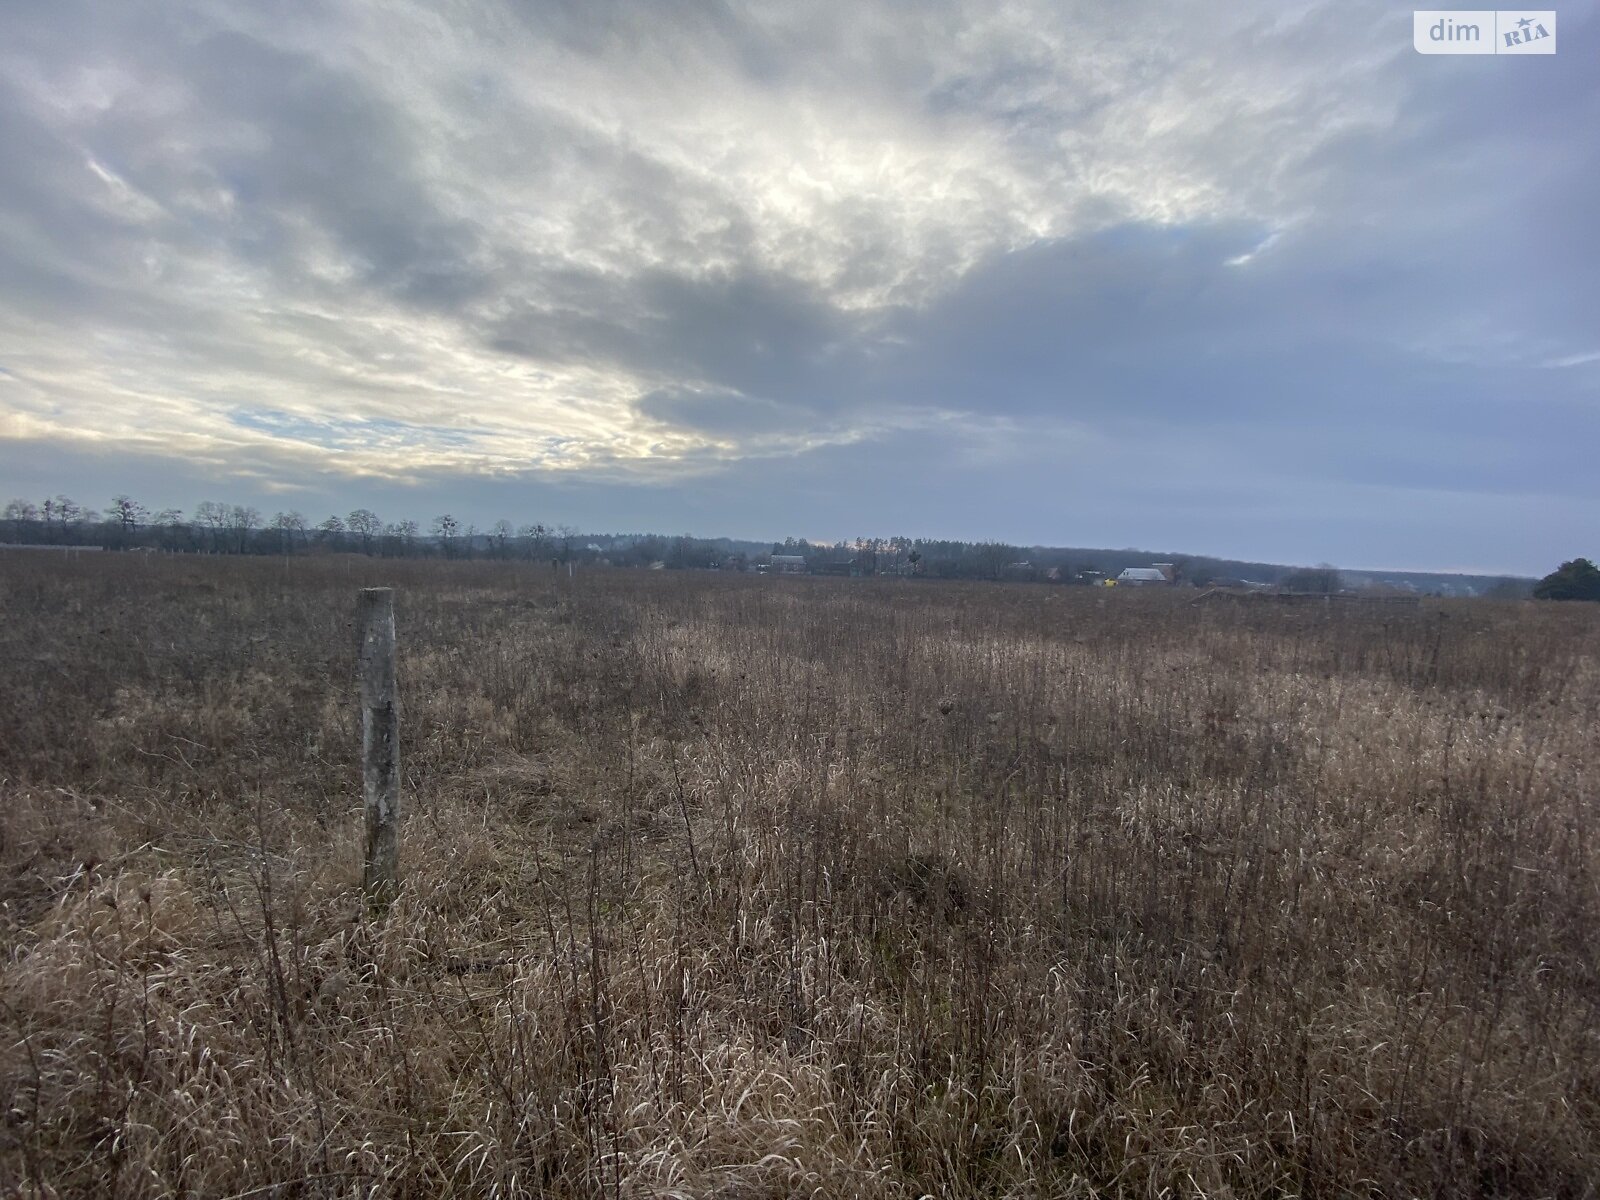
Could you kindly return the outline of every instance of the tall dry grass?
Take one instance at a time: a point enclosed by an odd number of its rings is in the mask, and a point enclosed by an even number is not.
[[[26,1196],[1594,1196],[1600,1172],[1596,807],[1600,613],[1580,606],[1440,604],[1412,612],[1194,605],[1184,596],[997,586],[615,573],[562,578],[521,566],[293,560],[52,560],[0,559],[0,1096],[0,1186]],[[385,925],[361,917],[352,614],[358,586],[398,586],[405,745],[404,893]]]

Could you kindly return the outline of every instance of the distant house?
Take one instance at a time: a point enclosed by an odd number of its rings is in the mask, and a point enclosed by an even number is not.
[[[773,573],[786,574],[802,574],[807,573],[807,561],[803,555],[787,555],[773,554],[770,558],[770,569]]]
[[[1172,582],[1165,572],[1156,567],[1144,568],[1131,567],[1123,570],[1117,577],[1116,583],[1120,586],[1167,586]]]

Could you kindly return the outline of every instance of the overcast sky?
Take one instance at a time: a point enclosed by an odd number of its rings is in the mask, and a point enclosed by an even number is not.
[[[0,500],[65,492],[97,508],[123,490],[155,508],[219,499],[322,516],[367,504],[389,518],[570,522],[587,529],[825,538],[901,534],[1160,549],[1292,562],[1544,573],[1565,557],[1600,554],[1600,27],[1595,0],[1560,7],[1556,56],[1421,56],[1412,51],[1411,8],[1384,3],[798,2],[118,0],[0,2]]]

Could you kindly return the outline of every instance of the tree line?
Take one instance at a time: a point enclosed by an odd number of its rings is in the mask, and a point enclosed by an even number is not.
[[[99,546],[108,549],[135,549],[236,554],[357,553],[395,557],[519,557],[567,561],[574,555],[577,532],[572,526],[550,526],[537,522],[516,527],[502,519],[484,531],[447,513],[437,516],[425,531],[415,520],[386,521],[370,508],[359,508],[315,522],[298,510],[277,511],[269,517],[256,507],[209,500],[198,503],[187,515],[179,508],[152,510],[125,494],[117,494],[103,512],[91,509],[62,494],[37,502],[11,499],[0,518],[6,539],[17,545]]]
[[[575,526],[535,521],[516,524],[503,518],[483,528],[448,512],[438,515],[425,526],[414,520],[387,521],[365,506],[316,520],[293,508],[266,515],[256,507],[206,499],[187,512],[177,508],[152,509],[126,494],[117,494],[103,510],[95,510],[63,494],[39,500],[11,499],[0,515],[0,541],[23,546],[99,547],[103,549],[246,555],[362,554],[376,557],[517,560],[563,564],[603,561],[609,565],[682,569],[744,565],[753,560],[748,543],[645,534],[580,534]]]
[[[411,519],[387,521],[365,506],[316,520],[293,508],[267,514],[252,506],[205,499],[186,513],[178,508],[151,509],[122,492],[98,512],[63,494],[37,501],[11,499],[0,516],[0,539],[21,545],[95,546],[110,550],[157,550],[169,552],[272,555],[351,553],[394,558],[497,559],[563,564],[578,562],[640,568],[749,570],[766,568],[774,555],[802,559],[811,574],[1023,581],[1093,585],[1130,566],[1150,566],[1155,555],[1139,550],[1075,550],[984,541],[898,537],[864,537],[827,543],[792,537],[772,543],[682,535],[581,533],[572,525],[499,520],[484,528],[445,512],[423,525]],[[1358,585],[1333,567],[1299,568],[1168,553],[1177,583],[1198,587],[1247,583],[1271,585],[1287,591],[1332,592]],[[1593,598],[1599,585],[1593,564],[1579,558],[1541,583],[1539,595],[1551,598]],[[1510,599],[1531,594],[1531,580],[1477,580],[1482,594]]]
[[[1092,563],[1073,564],[1059,557],[1036,561],[1015,545],[990,541],[918,540],[907,537],[861,538],[828,544],[793,538],[772,544],[651,534],[581,534],[574,526],[502,519],[483,529],[448,512],[434,517],[426,528],[413,520],[388,521],[364,506],[317,521],[294,509],[266,514],[256,507],[206,499],[187,512],[176,508],[153,509],[120,492],[99,512],[61,494],[37,502],[15,498],[4,507],[2,537],[17,545],[97,546],[110,550],[159,550],[168,552],[273,555],[356,553],[374,556],[547,561],[557,564],[602,560],[610,565],[683,569],[758,569],[777,554],[803,558],[811,573],[866,575],[891,574],[953,579],[1045,579],[1082,582],[1102,575]]]

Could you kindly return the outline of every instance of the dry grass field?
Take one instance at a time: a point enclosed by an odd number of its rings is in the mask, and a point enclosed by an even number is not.
[[[1600,606],[1439,602],[1411,610],[1202,604],[1180,593],[621,572],[562,577],[519,565],[94,557],[81,560],[0,557],[0,1192],[25,1196],[367,1197],[1596,1196],[1600,1161]],[[386,922],[367,922],[359,899],[360,797],[352,622],[358,586],[398,588],[406,813],[402,894]]]

